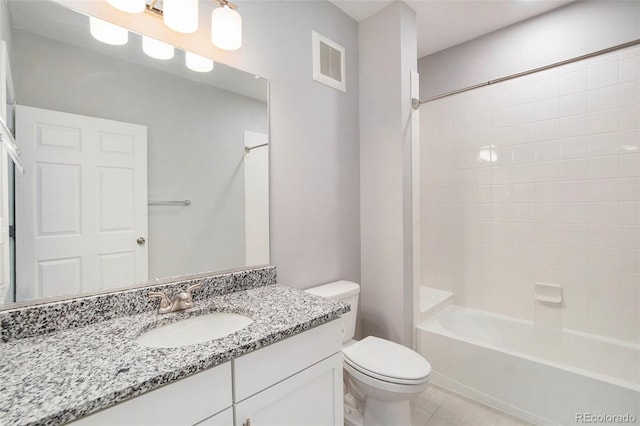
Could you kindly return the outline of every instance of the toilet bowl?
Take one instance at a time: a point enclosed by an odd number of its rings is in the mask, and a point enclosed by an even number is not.
[[[346,281],[338,281],[306,290],[307,292],[351,304],[351,312],[343,316],[343,348],[345,392],[345,424],[349,426],[368,426],[411,425],[410,400],[424,391],[428,384],[431,368],[427,360],[413,350],[401,345],[381,338],[370,336],[358,341],[352,340],[354,334],[359,288],[357,284]]]

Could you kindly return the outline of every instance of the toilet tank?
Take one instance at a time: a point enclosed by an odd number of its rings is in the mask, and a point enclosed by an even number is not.
[[[351,310],[342,316],[343,320],[343,344],[354,338],[355,331],[356,319],[358,304],[358,298],[360,286],[354,282],[344,281],[337,281],[314,287],[304,290],[312,294],[347,303],[351,306]]]

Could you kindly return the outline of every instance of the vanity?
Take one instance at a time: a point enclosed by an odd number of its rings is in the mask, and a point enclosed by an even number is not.
[[[14,339],[27,330],[20,330],[21,315],[8,316],[7,311],[0,313],[3,329],[12,329],[2,337],[8,342],[0,344],[0,424],[12,425],[43,424],[62,424],[73,421],[79,425],[131,424],[214,425],[289,425],[312,424],[341,425],[343,421],[342,396],[341,315],[349,310],[348,306],[275,283],[268,266],[252,271],[264,273],[251,280],[231,273],[223,279],[199,278],[203,285],[203,297],[194,296],[195,306],[189,310],[161,315],[145,300],[147,311],[96,322],[82,326],[61,329],[49,333]],[[210,341],[178,347],[157,348],[144,346],[135,341],[142,333],[165,325],[216,312],[231,312],[251,318],[252,322],[238,331]],[[94,296],[99,298],[114,297],[143,301],[136,296],[159,289],[146,287],[125,292]],[[191,281],[163,285],[162,289],[168,292],[183,289]],[[30,307],[31,312],[22,314],[32,317],[40,314]],[[59,311],[71,312],[75,307],[58,307]]]

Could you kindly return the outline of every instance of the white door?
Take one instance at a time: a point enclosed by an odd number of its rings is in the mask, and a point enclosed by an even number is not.
[[[268,138],[266,134],[244,131],[244,147],[252,149],[244,155],[245,206],[245,264],[249,266],[270,264],[269,251],[269,161]]]
[[[26,174],[16,176],[16,301],[119,287],[148,279],[148,243],[138,244],[137,239],[147,237],[147,130],[145,126],[23,106],[16,106],[16,136]]]

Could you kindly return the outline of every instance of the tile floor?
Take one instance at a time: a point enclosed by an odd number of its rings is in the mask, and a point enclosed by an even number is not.
[[[529,426],[530,424],[524,421],[441,388],[431,384],[427,390],[417,399],[413,401],[411,406],[413,426]]]

